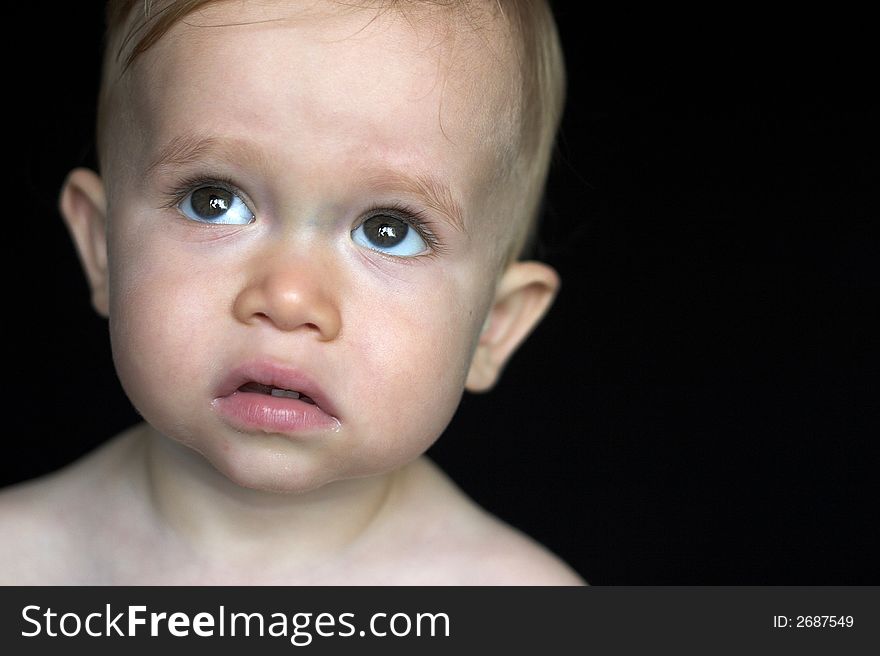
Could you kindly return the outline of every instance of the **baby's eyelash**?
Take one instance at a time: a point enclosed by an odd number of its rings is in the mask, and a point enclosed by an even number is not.
[[[445,247],[431,227],[431,221],[426,215],[426,211],[415,209],[403,203],[393,202],[389,204],[378,204],[363,213],[364,221],[371,217],[386,214],[403,221],[415,229],[431,250],[422,256],[428,257],[439,255],[445,252]],[[388,255],[392,258],[397,256]],[[400,258],[404,259],[414,259],[412,258]]]

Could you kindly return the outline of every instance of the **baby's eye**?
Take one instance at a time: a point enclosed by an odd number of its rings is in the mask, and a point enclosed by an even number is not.
[[[403,219],[389,214],[378,213],[371,216],[364,221],[352,231],[352,238],[357,244],[376,251],[400,257],[411,257],[426,253],[428,246],[417,230]]]
[[[244,225],[252,222],[255,217],[241,198],[236,194],[224,187],[205,185],[192,190],[178,203],[178,208],[187,218],[204,223]]]

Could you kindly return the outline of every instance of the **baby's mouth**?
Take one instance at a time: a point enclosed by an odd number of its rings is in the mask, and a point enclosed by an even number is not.
[[[237,390],[238,392],[255,393],[285,398],[296,399],[312,405],[316,405],[315,401],[309,397],[297,391],[274,387],[267,385],[251,381],[240,386]]]

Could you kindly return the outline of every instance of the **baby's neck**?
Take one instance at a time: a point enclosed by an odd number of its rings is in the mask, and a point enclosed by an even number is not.
[[[396,478],[395,474],[333,482],[313,491],[299,494],[271,492],[242,488],[212,467],[201,455],[145,426],[142,439],[148,497],[153,517],[172,542],[204,564],[206,560],[222,554],[221,566],[235,567],[237,563],[274,562],[296,567],[345,557],[345,552],[367,535],[371,527],[378,522],[392,495]]]

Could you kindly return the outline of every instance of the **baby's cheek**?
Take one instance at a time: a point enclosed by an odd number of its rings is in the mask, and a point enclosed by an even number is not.
[[[172,266],[159,266],[157,257],[142,260],[136,259],[115,278],[111,291],[110,329],[113,354],[121,382],[135,405],[143,414],[169,396],[184,397],[199,376],[195,365],[199,360],[205,344],[213,341],[205,331],[213,323],[206,314],[210,293],[198,294],[184,272]]]
[[[460,400],[469,363],[470,335],[451,294],[438,289],[431,301],[420,304],[414,302],[408,306],[395,309],[396,314],[389,313],[382,326],[376,328],[376,337],[362,344],[359,367],[374,374],[363,379],[370,388],[366,394],[376,402],[371,409],[383,411],[383,423],[389,427],[390,434],[415,436],[420,433],[430,443],[443,431],[454,413]]]

